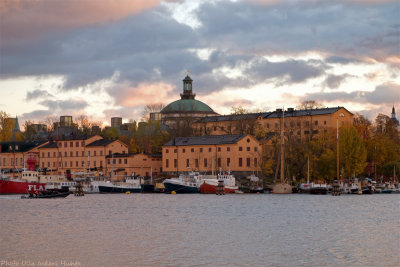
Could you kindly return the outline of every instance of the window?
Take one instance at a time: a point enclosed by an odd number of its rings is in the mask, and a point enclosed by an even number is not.
[[[127,164],[127,159],[125,157],[124,162],[124,164]]]
[[[67,142],[64,142],[64,147],[67,147]]]
[[[96,156],[96,151],[94,151],[94,156]]]
[[[76,141],[75,146],[78,147],[79,147],[79,141]]]
[[[112,151],[110,149],[109,151],[109,155],[112,155]]]
[[[80,156],[79,155],[79,152],[77,150],[76,152],[76,157]]]
[[[83,147],[85,146],[85,142],[83,140],[81,143],[82,148]]]
[[[303,133],[308,135],[310,132],[308,131],[303,131],[305,132]]]
[[[72,167],[73,163],[74,162],[70,161],[70,167]]]
[[[317,126],[318,125],[318,121],[316,121],[313,123]]]
[[[300,126],[300,122],[298,120],[297,125],[299,128]]]
[[[199,168],[199,163],[198,159],[195,159],[195,167],[198,168]]]
[[[220,167],[221,167],[221,158],[218,158],[217,161],[217,166]]]
[[[189,167],[190,165],[190,163],[189,159],[186,159],[186,167]]]
[[[301,133],[300,129],[298,132],[297,130],[297,135],[300,135]]]
[[[79,165],[79,162],[77,160],[76,162],[76,167],[80,166]]]
[[[62,143],[60,141],[58,144],[58,147],[62,147]]]
[[[242,167],[242,158],[237,159],[239,160],[239,167]]]
[[[207,167],[207,160],[208,159],[204,158],[204,167]]]
[[[96,161],[94,161],[94,167],[96,167]]]
[[[224,131],[224,126],[221,126],[221,130]]]
[[[194,148],[191,148],[191,152],[194,152]]]
[[[257,167],[257,158],[254,158],[254,167]]]
[[[44,168],[44,162],[42,162],[42,168]]]
[[[102,167],[103,163],[102,165],[102,161],[100,161],[100,167]]]
[[[249,167],[250,167],[250,158],[246,158],[246,166]]]
[[[239,151],[242,151],[244,149],[241,147],[239,147]]]
[[[70,155],[70,157],[73,157],[73,152],[71,150]]]
[[[307,120],[305,123],[306,126],[309,126],[310,124],[309,120],[308,122]]]
[[[58,166],[61,167],[61,162],[57,162],[59,163]]]
[[[294,127],[294,122],[291,121],[290,124],[291,127]]]
[[[46,157],[45,156],[45,153],[43,151],[42,153],[42,158]]]
[[[66,167],[68,167],[67,162],[65,160],[64,165]]]
[[[59,157],[62,157],[62,153],[60,152],[58,153]]]
[[[324,125],[326,125],[326,121],[324,121]]]
[[[270,125],[269,124],[268,122],[266,125],[266,126],[268,129]]]
[[[231,126],[228,126],[228,130],[230,133],[231,129]]]
[[[254,151],[257,152],[258,151],[258,147],[254,147]]]
[[[169,159],[166,159],[166,168],[169,168]]]
[[[50,167],[50,163],[49,161],[47,165],[49,165],[47,167],[49,168]]]
[[[84,167],[85,162],[83,160],[81,163],[82,168],[83,167]]]
[[[104,151],[100,150],[100,156],[103,156],[103,152]]]
[[[81,154],[82,156],[83,158],[84,156],[84,152],[83,150]]]
[[[64,155],[66,158],[67,156],[67,152],[65,150]]]
[[[177,149],[174,149],[174,153],[177,153]]]
[[[247,141],[248,144],[250,141],[250,139],[248,137],[246,141]]]
[[[73,142],[71,140],[70,145],[70,147],[73,147]]]
[[[313,130],[313,134],[318,134],[320,132],[317,130]]]
[[[55,159],[56,155],[56,152],[53,152],[53,156]]]
[[[120,165],[122,163],[122,159],[119,159],[118,162]]]
[[[250,151],[250,147],[247,147],[246,150],[249,151]]]
[[[203,152],[203,148],[200,148],[200,152]]]
[[[275,128],[278,128],[278,123],[275,123]]]
[[[116,159],[113,159],[113,164],[117,163],[116,162]]]
[[[211,152],[212,152],[212,148],[209,148],[208,151]]]
[[[227,165],[229,168],[230,164],[230,158],[227,158]]]
[[[227,147],[227,151],[229,152],[230,151],[230,147]]]
[[[169,149],[166,149],[166,153],[169,153]]]
[[[217,129],[216,125],[215,127],[214,125],[214,131],[218,130]]]
[[[177,168],[177,159],[174,159],[174,168]]]
[[[218,152],[221,152],[221,148],[219,146],[218,148]]]
[[[182,152],[183,153],[185,153],[185,149],[183,147]]]
[[[107,163],[110,164],[110,159],[107,159]]]

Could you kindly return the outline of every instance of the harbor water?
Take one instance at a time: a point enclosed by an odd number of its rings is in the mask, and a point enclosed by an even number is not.
[[[0,196],[1,213],[0,220],[0,264],[11,266],[220,266],[400,266],[400,195],[344,195],[336,197],[325,195],[320,196],[304,195],[241,194],[220,196],[195,194],[189,195],[143,194],[96,194],[77,197],[71,195],[64,199],[18,199],[14,196]]]

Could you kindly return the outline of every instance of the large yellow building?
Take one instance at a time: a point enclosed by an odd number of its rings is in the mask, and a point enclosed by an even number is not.
[[[344,125],[349,126],[353,124],[353,114],[343,107],[335,107],[333,108],[328,108],[301,110],[297,110],[289,108],[283,112],[281,108],[271,112],[232,115],[212,116],[199,119],[193,125],[198,135],[242,134],[249,133],[253,135],[260,131],[267,133],[280,133],[281,129],[282,116],[284,115],[284,123],[285,135],[289,135],[303,140],[307,138],[312,138],[321,134],[329,132],[329,130],[336,129],[337,125],[340,127]]]
[[[162,165],[164,173],[175,174],[190,171],[198,171],[209,174],[214,172],[223,171],[231,171],[235,174],[245,176],[259,171],[260,162],[262,151],[261,143],[255,138],[250,135],[216,135],[214,136],[206,136],[184,137],[175,138],[164,145],[162,151]]]

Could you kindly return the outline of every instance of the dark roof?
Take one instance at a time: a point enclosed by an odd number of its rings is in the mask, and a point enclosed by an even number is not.
[[[234,144],[241,140],[242,139],[248,135],[242,134],[243,135],[236,134],[238,135],[224,135],[206,136],[184,137],[178,137],[171,140],[165,144],[163,145],[166,146],[177,146],[198,145],[213,145],[230,144]]]
[[[0,152],[4,153],[11,152],[26,152],[32,149],[45,143],[46,141],[15,141],[10,142],[1,142],[0,144],[0,148],[1,148]]]
[[[113,158],[118,158],[133,157],[137,155],[141,154],[143,153],[115,153],[112,155],[107,155],[106,158],[110,158],[115,157]],[[144,155],[146,155],[150,157],[157,158],[161,158],[162,156],[163,155],[148,154],[144,153]]]
[[[243,114],[236,114],[216,116],[210,116],[203,118],[199,119],[199,121],[210,122],[230,121],[250,119],[256,119],[260,117],[264,119],[267,118],[282,118],[282,110],[277,110],[272,112],[251,113]],[[286,117],[312,116],[318,115],[322,115],[331,114],[335,112],[344,107],[334,107],[332,108],[309,109],[307,110],[294,110],[296,109],[285,110],[284,116]]]
[[[97,135],[66,135],[64,136],[57,136],[53,138],[54,140],[59,141],[67,141],[82,140],[86,140]],[[55,131],[57,131],[56,129]]]
[[[106,139],[101,139],[96,141],[95,141],[87,145],[86,146],[86,147],[103,146],[107,146],[107,145],[112,143],[113,142],[117,141],[118,140]]]
[[[50,141],[49,143],[39,148],[57,148],[58,146],[56,142],[54,142]]]

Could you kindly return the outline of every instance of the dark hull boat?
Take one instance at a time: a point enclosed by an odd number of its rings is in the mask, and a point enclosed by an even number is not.
[[[30,199],[49,198],[64,198],[73,192],[67,191],[59,191],[47,190],[42,192],[34,193],[30,192],[29,194],[25,196],[21,196],[21,198],[26,199]]]
[[[154,193],[155,191],[155,185],[149,184],[141,184],[142,192],[145,193]]]
[[[109,186],[99,186],[99,192],[102,193],[128,193],[126,192],[135,193],[142,192],[142,188],[132,187],[126,187],[120,186],[113,185]]]
[[[182,184],[166,182],[164,182],[165,190],[166,193],[170,193],[174,191],[175,192],[179,194],[188,193],[199,193],[200,191],[198,187],[196,186],[190,186]]]

